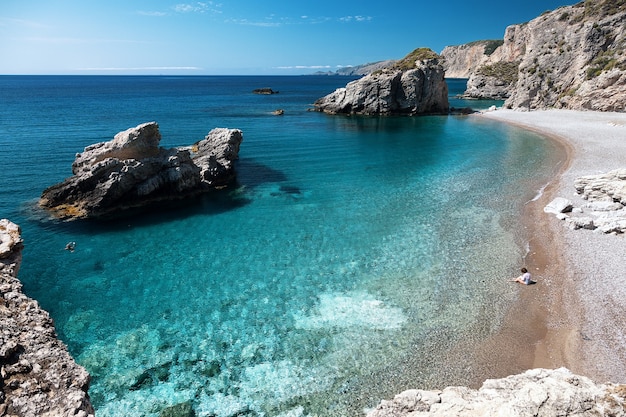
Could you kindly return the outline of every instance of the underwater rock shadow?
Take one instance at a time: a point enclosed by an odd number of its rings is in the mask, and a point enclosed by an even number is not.
[[[143,207],[127,208],[106,216],[86,219],[77,219],[69,222],[57,219],[49,215],[44,215],[43,209],[30,207],[30,209],[43,212],[35,216],[28,216],[30,220],[45,230],[53,232],[58,231],[69,232],[79,235],[86,235],[104,232],[125,230],[129,228],[149,226],[179,220],[198,215],[212,215],[222,213],[248,205],[252,200],[236,192],[237,184],[233,182],[230,186],[199,195],[177,200],[154,202]]]
[[[237,177],[236,181],[238,186],[243,186],[253,188],[257,187],[266,183],[279,183],[288,181],[287,176],[282,172],[249,158],[240,158],[236,163],[235,168],[237,173]]]

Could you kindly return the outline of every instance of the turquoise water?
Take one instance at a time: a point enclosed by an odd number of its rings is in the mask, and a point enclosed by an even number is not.
[[[188,402],[199,416],[355,416],[405,388],[460,384],[472,375],[450,371],[441,362],[442,352],[462,344],[477,345],[495,330],[516,292],[502,280],[515,273],[524,255],[525,241],[518,218],[522,205],[533,198],[555,169],[555,148],[539,135],[475,117],[335,117],[308,111],[314,100],[351,80],[346,77],[303,76],[299,77],[0,77],[0,154],[1,162],[0,215],[21,225],[25,242],[24,259],[20,274],[26,292],[52,314],[59,336],[93,377],[90,394],[99,416],[157,416],[165,407]],[[34,205],[42,190],[70,175],[75,153],[92,143],[111,139],[116,132],[153,119],[161,125],[162,146],[189,145],[215,127],[240,128],[244,135],[238,166],[238,184],[226,190],[176,206],[162,207],[136,216],[101,222],[60,223],[48,220]],[[281,92],[261,97],[250,92],[264,86]],[[75,253],[62,250],[68,241],[77,242]],[[451,96],[462,86],[462,80],[451,81]],[[286,110],[282,118],[270,115],[277,107]]]

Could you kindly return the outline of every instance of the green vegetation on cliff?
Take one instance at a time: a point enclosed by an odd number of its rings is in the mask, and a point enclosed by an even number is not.
[[[439,55],[429,48],[417,48],[402,59],[397,62],[390,68],[396,70],[400,70],[404,71],[409,70],[415,68],[415,62],[419,60],[436,59],[440,58]]]
[[[497,78],[511,84],[517,81],[518,77],[519,67],[519,62],[497,62],[491,65],[487,65],[480,67],[476,72],[485,76]]]

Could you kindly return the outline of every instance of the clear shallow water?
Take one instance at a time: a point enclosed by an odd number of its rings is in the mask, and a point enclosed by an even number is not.
[[[263,415],[268,416],[358,415],[384,398],[410,387],[462,382],[468,376],[452,372],[441,361],[442,353],[461,342],[472,346],[494,331],[516,292],[502,280],[515,272],[524,254],[518,215],[522,204],[531,199],[553,171],[555,153],[551,144],[535,134],[474,117],[334,117],[307,111],[315,100],[349,81],[348,77],[0,77],[0,181],[0,215],[21,225],[26,246],[20,276],[26,291],[53,315],[58,332],[76,359],[94,376],[90,393],[99,416],[157,416],[164,407],[189,401],[199,416]],[[74,154],[127,128],[153,119],[160,123],[163,146],[189,145],[215,127],[241,128],[244,134],[236,187],[186,203],[133,217],[103,222],[60,223],[48,221],[32,206],[44,188],[69,176]],[[261,97],[250,92],[264,86],[281,92]],[[74,254],[63,250],[68,240],[78,243]],[[451,95],[456,95],[463,81],[451,82]],[[285,117],[270,115],[277,108],[285,109]]]

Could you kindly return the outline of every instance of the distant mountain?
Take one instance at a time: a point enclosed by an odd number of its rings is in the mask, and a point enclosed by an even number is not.
[[[355,76],[362,76],[367,75],[373,72],[392,66],[397,60],[385,60],[376,62],[353,66],[349,66],[341,68],[334,72],[331,71],[327,72],[316,72],[315,75],[332,75]]]

